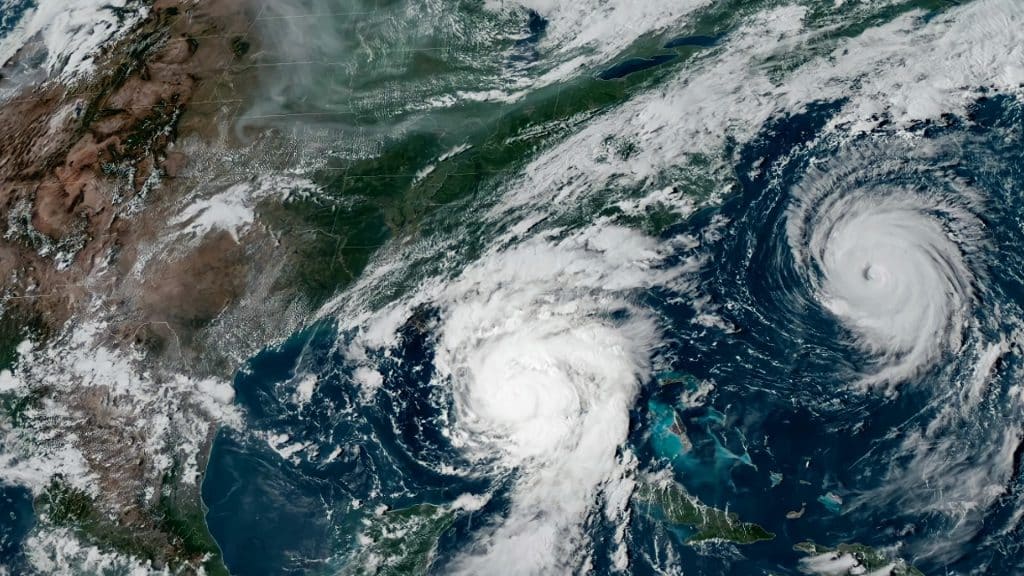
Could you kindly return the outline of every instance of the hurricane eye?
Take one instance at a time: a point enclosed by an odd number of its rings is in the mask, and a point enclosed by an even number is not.
[[[811,170],[795,190],[794,202],[788,213],[788,239],[795,262],[811,264],[801,268],[803,295],[823,306],[852,336],[854,342],[874,359],[861,378],[860,385],[891,387],[930,368],[946,350],[954,348],[964,327],[960,310],[971,302],[974,274],[966,244],[979,230],[977,219],[960,195],[949,195],[903,183],[907,176],[871,162],[862,162],[857,169]],[[952,279],[956,290],[946,290],[947,279]]]

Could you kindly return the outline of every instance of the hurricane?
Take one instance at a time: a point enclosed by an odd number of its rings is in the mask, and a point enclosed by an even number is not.
[[[918,162],[930,163],[926,153],[914,157],[915,163],[900,158],[899,144],[894,150],[885,148],[859,152],[839,151],[837,158],[812,167],[794,191],[794,199],[787,211],[787,235],[793,257],[806,284],[810,298],[835,316],[851,332],[854,343],[874,357],[874,368],[860,381],[864,384],[897,383],[929,367],[943,354],[958,354],[968,323],[977,282],[971,259],[983,241],[980,221],[971,213],[972,193],[953,174],[929,174]]]
[[[604,483],[620,479],[618,449],[628,436],[630,410],[650,367],[650,356],[659,339],[657,327],[648,313],[631,303],[628,294],[658,279],[656,248],[649,245],[650,258],[639,260],[614,244],[631,246],[644,241],[622,230],[605,230],[586,251],[580,240],[570,238],[552,248],[532,243],[484,260],[446,291],[436,361],[439,381],[451,386],[453,399],[452,438],[455,445],[475,459],[495,462],[516,474],[508,516],[455,567],[458,571],[472,575],[497,564],[509,566],[509,573],[531,574],[545,571],[578,569],[582,564],[580,527]],[[534,551],[528,559],[520,556],[523,549]]]
[[[190,574],[254,576],[615,575],[1001,576],[1024,573],[1024,4],[1019,0],[223,0],[0,1],[0,345],[0,574]]]
[[[1009,141],[978,138],[954,124],[923,139],[908,140],[883,134],[845,138],[822,137],[812,141],[764,139],[745,154],[751,168],[744,186],[758,191],[725,207],[731,225],[709,258],[725,264],[700,285],[710,292],[709,304],[729,328],[744,327],[732,338],[744,342],[742,367],[726,372],[725,379],[746,378],[767,397],[787,398],[850,423],[826,430],[845,430],[854,437],[885,432],[862,451],[847,445],[824,448],[818,457],[841,462],[849,471],[823,479],[822,505],[850,521],[881,522],[894,533],[906,534],[907,554],[918,554],[918,563],[969,563],[963,553],[969,541],[995,542],[988,532],[998,525],[1003,534],[1017,533],[1017,521],[1004,516],[1019,498],[1018,478],[1020,442],[1016,380],[1020,309],[1013,294],[1019,294],[1018,234],[993,207],[1015,193],[1015,177],[996,169],[1007,157]],[[827,123],[831,109],[824,107],[784,121],[793,127]],[[944,536],[915,540],[908,535],[919,530],[912,519],[929,526],[943,526]],[[722,344],[717,338],[693,340],[711,353]],[[839,561],[836,553],[819,560]]]
[[[1019,533],[1020,368],[1021,229],[1006,207],[1020,192],[1015,146],[1020,142],[1019,102],[1009,97],[979,100],[957,115],[917,124],[913,116],[880,118],[861,92],[804,102],[758,75],[789,41],[812,41],[791,21],[796,9],[781,8],[740,21],[741,35],[699,39],[692,75],[658,77],[662,90],[639,89],[636,98],[580,118],[580,128],[546,127],[561,135],[513,171],[481,182],[475,193],[416,222],[418,233],[384,244],[357,279],[317,311],[318,323],[255,359],[236,388],[253,415],[249,436],[224,434],[208,496],[224,511],[244,508],[229,468],[265,452],[288,463],[266,481],[304,495],[299,510],[330,510],[329,519],[311,528],[297,514],[282,521],[312,533],[332,552],[308,551],[321,565],[354,575],[363,564],[383,573],[419,562],[425,573],[759,573],[920,573],[1017,565],[1014,553],[999,552]],[[426,165],[411,176],[412,186],[446,186],[494,159],[494,148],[458,141],[434,145]],[[699,82],[727,73],[756,75],[753,87],[738,83],[722,97],[755,109],[721,124],[714,114],[669,115],[679,102],[710,107]],[[865,85],[816,58],[794,72],[858,88]],[[267,556],[277,566],[295,565],[287,556]],[[766,26],[784,39],[770,49]],[[265,365],[289,367],[268,378]],[[707,156],[719,144],[727,154]]]

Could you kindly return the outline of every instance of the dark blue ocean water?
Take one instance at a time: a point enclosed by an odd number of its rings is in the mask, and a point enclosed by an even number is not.
[[[958,399],[958,391],[972,367],[967,355],[947,354],[934,367],[902,384],[896,395],[855,390],[850,384],[871,365],[872,358],[852,345],[851,334],[806,294],[808,284],[794,265],[784,232],[791,192],[813,158],[839,154],[838,144],[814,139],[838,108],[838,103],[820,103],[800,115],[773,120],[752,144],[735,151],[741,190],[719,206],[705,208],[665,233],[666,238],[684,231],[700,236],[715,218],[727,217],[726,229],[697,249],[712,262],[701,271],[700,287],[732,332],[696,324],[694,309],[654,290],[642,296],[644,304],[659,314],[671,339],[661,353],[673,370],[650,377],[634,409],[629,444],[645,470],[671,468],[680,484],[708,505],[724,508],[777,534],[774,540],[741,547],[726,544],[686,545],[684,532],[635,510],[629,536],[632,573],[655,574],[670,547],[688,574],[797,574],[801,556],[792,546],[807,539],[826,545],[855,542],[882,547],[902,543],[900,554],[926,573],[1024,573],[1023,533],[1014,514],[1024,505],[1020,445],[1014,453],[1013,473],[991,505],[968,515],[969,533],[949,515],[919,504],[943,501],[909,465],[900,443],[931,425],[943,406]],[[318,567],[333,553],[351,546],[361,516],[380,503],[396,508],[422,502],[444,503],[465,492],[493,491],[495,497],[476,517],[477,523],[501,512],[505,486],[440,475],[424,463],[459,462],[459,455],[440,434],[436,422],[443,409],[430,385],[433,313],[426,309],[403,329],[403,346],[392,358],[379,358],[386,384],[369,403],[360,398],[348,362],[333,344],[346,336],[321,323],[253,359],[234,383],[252,430],[248,434],[222,433],[215,443],[203,490],[213,534],[222,545],[229,568],[241,575],[300,573]],[[894,174],[863,186],[940,186],[951,177],[968,184],[985,199],[978,211],[986,238],[970,261],[977,279],[976,337],[992,341],[1013,331],[1024,297],[1024,127],[1019,102],[995,96],[978,101],[969,117],[914,127],[920,140],[954,139],[959,145],[914,175]],[[986,448],[1019,422],[1022,411],[1010,392],[1022,373],[1020,350],[1014,349],[997,363],[986,398],[958,424],[942,430],[967,457],[945,473],[964,475],[964,481],[989,473]],[[291,439],[318,445],[319,456],[288,464],[269,448],[259,431],[289,432]],[[473,519],[462,518],[441,540],[437,570],[472,538]],[[598,518],[592,524],[596,573],[606,573],[614,528]],[[300,406],[291,401],[296,374],[319,374],[320,382],[310,403]],[[705,402],[691,405],[683,399],[703,380],[716,385]],[[874,502],[859,497],[897,485],[900,499]],[[867,134],[844,146],[875,148],[888,134]],[[340,457],[326,463],[325,455],[337,449]],[[786,519],[786,513],[801,510],[800,519]],[[931,550],[936,543],[946,546],[940,555]],[[672,426],[685,432],[687,446]]]
[[[0,0],[0,39],[6,36],[20,21],[26,11],[36,6],[35,0]]]
[[[30,491],[24,487],[16,486],[0,486],[0,566],[6,567],[13,575],[24,569],[24,559],[22,553],[22,543],[35,522],[33,511],[33,499]]]
[[[441,412],[431,397],[429,334],[412,325],[403,330],[404,349],[393,358],[379,358],[381,369],[396,386],[382,391],[371,403],[360,400],[360,387],[353,381],[349,362],[335,349],[336,339],[345,337],[323,323],[293,336],[284,345],[257,355],[235,380],[239,403],[247,409],[249,425],[258,430],[288,431],[292,441],[308,441],[318,446],[318,457],[302,459],[297,466],[283,460],[263,440],[225,432],[215,442],[202,492],[208,508],[208,525],[223,550],[228,567],[236,574],[296,574],[321,568],[332,553],[351,547],[362,517],[382,503],[397,509],[426,502],[444,505],[464,493],[482,493],[489,484],[436,473],[422,462],[458,462],[460,458],[435,425]],[[310,402],[301,407],[290,401],[296,372],[317,372],[320,381]],[[466,527],[458,524],[452,529],[455,535]],[[338,457],[327,461],[335,450]],[[499,506],[500,496],[491,505]]]

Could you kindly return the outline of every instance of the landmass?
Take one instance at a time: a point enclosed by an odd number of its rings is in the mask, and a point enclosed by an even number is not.
[[[359,546],[354,556],[347,557],[342,572],[356,576],[372,575],[377,576],[406,576],[427,574],[435,558],[440,538],[452,527],[459,514],[476,512],[488,502],[489,496],[463,494],[447,505],[424,503],[393,510],[379,510],[363,519],[364,528],[359,535]]]
[[[689,494],[677,484],[671,483],[661,485],[645,484],[638,489],[635,497],[638,504],[642,507],[653,508],[658,518],[669,524],[687,528],[691,532],[686,539],[689,544],[715,540],[732,542],[738,544],[750,544],[774,539],[775,534],[756,524],[741,521],[737,514],[705,505]]]
[[[808,573],[829,576],[851,576],[865,574],[884,576],[925,576],[922,572],[901,558],[893,558],[868,546],[860,544],[840,544],[834,547],[822,546],[806,540],[794,546],[795,550],[806,553],[810,556],[801,562],[801,569]]]
[[[295,324],[298,312],[316,305],[289,282],[274,282],[295,271],[274,262],[280,246],[254,208],[248,225],[232,228],[217,220],[207,180],[209,149],[235,145],[219,129],[236,113],[246,76],[246,53],[258,42],[247,35],[254,21],[250,3],[234,0],[207,4],[186,0],[158,0],[131,6],[143,17],[125,21],[125,30],[98,57],[94,72],[81,77],[19,83],[14,70],[36,57],[27,47],[5,63],[0,84],[10,96],[0,104],[0,219],[7,224],[0,242],[0,273],[6,279],[0,297],[0,438],[4,455],[4,479],[32,487],[37,521],[44,527],[69,530],[87,546],[118,551],[130,564],[185,573],[226,574],[218,549],[206,527],[198,486],[215,429],[238,420],[232,410],[230,378],[247,351],[258,349]]]
[[[454,509],[428,504],[419,504],[407,508],[383,512],[365,519],[367,526],[361,537],[365,544],[360,550],[359,556],[349,563],[352,575],[366,575],[389,576],[425,574],[433,558],[439,537],[453,524],[455,513]]]

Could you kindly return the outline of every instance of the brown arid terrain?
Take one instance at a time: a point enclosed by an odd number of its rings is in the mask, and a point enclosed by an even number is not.
[[[3,278],[0,360],[17,391],[5,400],[2,420],[11,466],[34,478],[38,521],[72,533],[81,546],[112,550],[144,566],[181,573],[224,573],[218,550],[205,526],[198,487],[205,457],[215,428],[238,421],[230,406],[230,378],[247,351],[257,349],[297,322],[302,301],[276,281],[285,271],[278,242],[249,205],[238,227],[203,226],[204,204],[187,211],[192,195],[213,193],[206,157],[232,148],[231,123],[246,90],[246,58],[259,44],[250,34],[256,7],[241,1],[156,0],[142,23],[107,47],[94,74],[71,85],[53,81],[19,87],[18,95],[0,105],[0,220],[6,224],[0,242],[0,274]]]
[[[0,576],[562,574],[1024,574],[1024,211],[1024,0],[72,0],[0,0],[0,537]]]
[[[132,268],[136,243],[158,234],[162,219],[149,217],[188,190],[173,183],[187,166],[188,157],[173,148],[175,141],[190,134],[179,126],[193,105],[200,108],[211,102],[198,100],[213,95],[239,56],[237,47],[250,25],[239,2],[231,14],[218,2],[215,14],[191,2],[163,1],[156,3],[146,23],[112,49],[97,77],[81,86],[46,85],[26,91],[24,98],[6,103],[0,111],[0,194],[6,215],[3,273],[17,280],[5,286],[13,296],[34,300],[29,307],[44,317],[49,328],[60,327],[89,295],[79,285],[106,264],[123,271]],[[192,302],[180,299],[160,303],[172,316],[191,317]],[[192,127],[215,124],[217,118],[192,122]],[[207,106],[201,114],[224,112]],[[175,273],[171,269],[162,275],[165,283]],[[231,288],[225,285],[225,298],[230,298]]]

